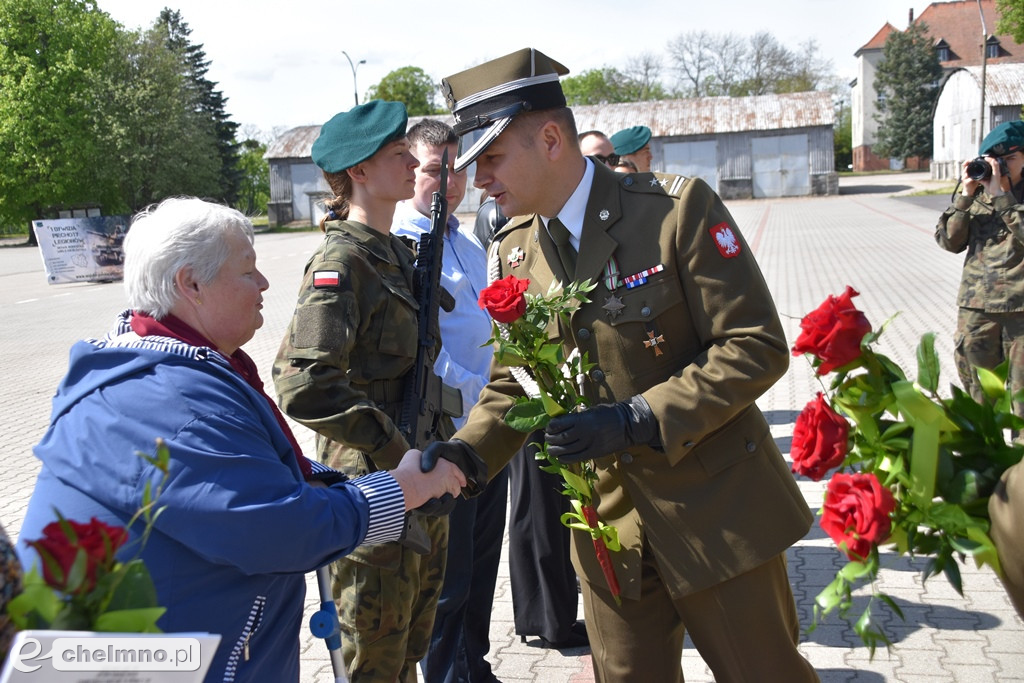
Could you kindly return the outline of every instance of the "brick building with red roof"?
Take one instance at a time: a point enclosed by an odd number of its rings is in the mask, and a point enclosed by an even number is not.
[[[932,3],[915,19],[912,8],[908,13],[908,23],[925,25],[946,75],[963,67],[982,65],[982,36],[985,36],[985,62],[989,64],[1024,63],[1024,46],[1017,44],[1010,35],[995,33],[1000,17],[995,0],[959,0]],[[878,96],[874,88],[876,67],[883,58],[885,41],[892,32],[901,30],[887,23],[854,54],[858,61],[858,75],[851,85],[853,166],[855,171],[864,171],[888,169],[902,164],[903,160],[891,160],[872,153],[872,146],[877,140],[878,123],[874,119],[877,109]],[[983,122],[987,130],[992,122]]]

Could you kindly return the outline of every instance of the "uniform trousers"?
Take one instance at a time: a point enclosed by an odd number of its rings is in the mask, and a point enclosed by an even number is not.
[[[516,634],[526,636],[540,636],[553,643],[567,640],[577,619],[578,597],[576,575],[570,559],[570,531],[560,521],[561,515],[570,509],[567,497],[561,494],[561,477],[541,470],[535,455],[538,449],[530,444],[543,440],[543,432],[533,432],[505,468],[509,470],[509,572]]]
[[[1018,614],[1024,620],[1024,464],[1018,464],[1011,467],[1005,472],[990,499],[988,508],[991,520],[991,536],[997,548],[1003,573],[1002,581]]]
[[[460,498],[449,517],[448,558],[441,595],[438,603],[429,651],[420,664],[425,683],[486,683],[496,681],[485,658],[490,648],[489,633],[491,613],[505,526],[508,486],[508,469],[503,469],[489,482],[481,494],[473,498]]]
[[[448,517],[422,517],[424,527],[432,541],[432,551],[425,556],[393,542],[373,547],[379,553],[374,565],[346,556],[331,564],[332,588],[340,620],[344,659],[350,683],[417,683],[416,665],[427,654],[447,559]]]
[[[993,369],[1004,361],[1009,361],[1009,385],[1014,394],[1024,389],[1024,312],[991,313],[976,309],[960,308],[958,312],[956,345],[954,351],[955,362],[963,386],[977,401],[982,399],[982,391],[974,367]],[[1024,418],[1024,402],[1014,401],[1014,412]]]
[[[683,683],[681,662],[684,636],[687,632],[718,683],[798,683],[819,681],[812,665],[796,650],[800,629],[787,571],[785,555],[781,554],[752,570],[714,586],[677,599],[671,596],[661,579],[653,553],[645,546],[642,559],[641,596],[639,600],[624,599],[618,607],[606,587],[583,582],[583,605],[590,639],[595,678],[598,683]]]

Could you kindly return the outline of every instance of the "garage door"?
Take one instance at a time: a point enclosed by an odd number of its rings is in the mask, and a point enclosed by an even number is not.
[[[690,177],[700,177],[717,192],[717,154],[716,143],[713,139],[708,141],[668,143],[664,145],[665,172]]]
[[[805,196],[811,193],[809,167],[808,138],[806,134],[756,138],[752,139],[753,197]]]

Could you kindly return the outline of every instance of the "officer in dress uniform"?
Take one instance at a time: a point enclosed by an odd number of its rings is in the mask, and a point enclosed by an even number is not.
[[[550,450],[564,463],[594,460],[597,472],[595,500],[601,520],[616,527],[623,547],[611,556],[622,593],[620,606],[609,591],[588,533],[573,531],[573,561],[581,577],[585,615],[597,681],[682,681],[681,654],[686,631],[719,682],[816,681],[818,676],[796,648],[800,630],[784,553],[810,529],[811,514],[754,401],[787,371],[789,351],[775,306],[750,249],[719,197],[702,180],[654,173],[617,174],[580,154],[574,121],[557,79],[568,69],[535,49],[527,48],[443,79],[442,86],[461,136],[481,128],[483,134],[456,160],[456,169],[477,161],[475,185],[487,191],[511,220],[496,236],[489,253],[493,275],[530,279],[529,293],[545,294],[552,282],[589,279],[599,284],[566,325],[552,324],[551,334],[597,363],[584,382],[589,409],[552,420],[544,434]],[[516,397],[525,393],[509,368],[493,364],[491,379],[465,424],[449,442],[431,444],[423,454],[424,469],[442,458],[469,464],[477,454],[496,473],[525,439],[502,421]]]

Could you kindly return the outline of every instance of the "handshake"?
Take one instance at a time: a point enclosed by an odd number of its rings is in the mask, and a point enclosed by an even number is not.
[[[551,420],[544,431],[548,452],[565,465],[601,457],[635,445],[660,447],[658,424],[648,403],[642,396],[638,395],[622,402],[595,406],[581,412],[564,415]],[[471,495],[479,492],[487,483],[487,465],[471,446],[457,438],[444,442],[430,443],[419,456],[419,468],[422,473],[444,472],[453,474],[463,487],[457,491],[448,489],[417,507],[425,514],[448,514],[454,505],[456,495],[463,491]],[[417,451],[410,451],[403,460],[403,465]]]

